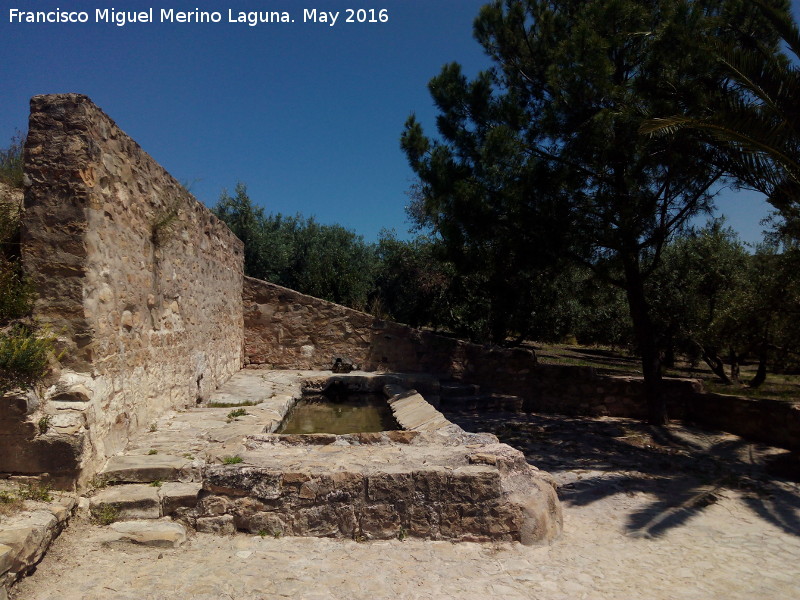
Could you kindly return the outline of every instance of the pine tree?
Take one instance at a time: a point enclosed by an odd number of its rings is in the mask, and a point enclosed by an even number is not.
[[[718,89],[721,75],[703,40],[725,34],[719,25],[753,18],[746,2],[730,0],[605,0],[585,1],[505,0],[485,5],[474,25],[475,36],[496,65],[470,82],[456,65],[447,65],[428,86],[440,113],[437,122],[440,140],[428,139],[414,116],[407,121],[401,144],[421,182],[422,219],[462,261],[461,269],[477,268],[491,281],[495,274],[526,273],[516,292],[497,284],[504,306],[532,292],[523,287],[564,258],[578,261],[625,291],[643,369],[650,422],[666,423],[666,406],[660,391],[661,369],[658,340],[644,283],[657,265],[664,243],[692,217],[710,208],[713,186],[723,177],[709,145],[696,138],[647,138],[638,133],[644,115],[675,113],[678,107],[701,105]]]

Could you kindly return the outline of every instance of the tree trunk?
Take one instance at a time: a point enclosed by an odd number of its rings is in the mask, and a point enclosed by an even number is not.
[[[641,354],[645,396],[648,413],[648,422],[654,425],[664,425],[668,423],[666,404],[662,393],[661,378],[661,364],[655,336],[655,330],[649,314],[649,308],[644,291],[644,284],[637,255],[629,255],[623,257],[625,273],[625,289],[637,342]]]
[[[762,343],[759,354],[759,362],[756,374],[749,383],[750,388],[756,388],[763,384],[766,378],[767,370],[768,349],[766,343]]]
[[[734,348],[729,348],[730,370],[730,380],[735,383],[740,383],[740,372],[739,357],[736,352]]]
[[[664,343],[665,344],[663,360],[663,366],[666,368],[675,368],[676,361],[673,337],[671,333]]]
[[[695,345],[699,348],[702,358],[712,372],[719,377],[724,384],[728,385],[732,383],[725,371],[725,367],[724,363],[715,350],[708,350],[695,340],[692,340]]]

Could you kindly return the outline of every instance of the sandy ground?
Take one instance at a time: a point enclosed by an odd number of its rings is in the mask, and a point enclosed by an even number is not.
[[[197,533],[178,550],[101,544],[102,528],[78,520],[57,540],[35,573],[13,588],[12,599],[63,600],[92,599],[259,599],[263,598],[354,599],[394,598],[615,599],[746,599],[795,600],[800,598],[800,487],[796,482],[798,464],[787,453],[724,434],[712,434],[674,425],[662,430],[621,419],[571,419],[537,415],[521,416],[496,413],[492,415],[447,415],[468,429],[490,429],[525,452],[531,462],[554,474],[559,483],[564,512],[564,536],[550,545],[527,547],[516,544],[478,544],[400,540],[373,542],[307,538],[265,538],[243,534],[225,537]]]

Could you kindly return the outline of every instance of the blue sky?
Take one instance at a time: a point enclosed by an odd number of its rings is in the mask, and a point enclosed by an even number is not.
[[[116,2],[2,0],[0,12],[0,146],[5,146],[15,130],[26,128],[29,97],[43,93],[76,92],[86,94],[177,179],[191,184],[191,190],[201,201],[213,206],[223,188],[231,190],[239,180],[247,185],[251,198],[269,212],[312,214],[323,223],[340,223],[374,241],[382,227],[393,227],[402,235],[408,228],[404,208],[413,174],[398,146],[404,120],[414,111],[433,134],[435,113],[425,85],[447,62],[459,61],[470,76],[489,64],[478,44],[471,39],[471,24],[484,0],[382,0],[371,3],[336,0],[205,1],[155,0]],[[221,11],[224,21],[216,24],[140,23],[119,27],[113,24],[9,24],[9,9],[89,11],[92,22],[95,8],[115,7],[129,11],[154,8],[157,22],[160,9]],[[717,204],[746,241],[758,241],[767,206],[756,194],[725,192]],[[227,23],[227,11],[289,10],[295,23],[247,25]],[[387,8],[389,23],[344,23],[347,8]],[[337,25],[303,23],[303,10],[340,11]]]

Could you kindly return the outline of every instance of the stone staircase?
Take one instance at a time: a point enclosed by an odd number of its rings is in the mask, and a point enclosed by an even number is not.
[[[302,391],[297,372],[265,372],[245,369],[235,375],[206,401],[196,407],[183,411],[172,411],[162,416],[147,429],[131,439],[124,454],[110,457],[93,482],[93,488],[81,501],[81,507],[96,523],[108,526],[108,542],[123,541],[175,548],[186,540],[187,532],[183,523],[171,521],[197,505],[202,486],[202,472],[207,465],[218,464],[237,456],[244,450],[243,442],[246,436],[274,431]]]
[[[152,521],[181,518],[198,504],[203,486],[203,472],[207,467],[238,459],[247,452],[244,444],[246,437],[275,431],[305,387],[312,389],[331,376],[331,372],[242,370],[235,375],[202,404],[184,411],[172,411],[162,416],[147,429],[131,439],[124,454],[110,457],[93,482],[93,489],[82,499],[81,506],[96,523],[110,526],[112,531],[125,530],[121,538],[133,541],[133,531],[157,546],[172,540],[180,544],[187,536],[175,536],[174,527],[164,528]],[[409,428],[434,429],[448,423],[439,412],[422,401],[423,411],[418,403],[397,408],[401,417]],[[353,387],[379,390],[383,384],[373,375],[363,376],[348,376]],[[424,388],[436,382],[434,378],[405,376],[404,383]],[[218,531],[219,523],[208,528],[203,525],[208,519],[191,520],[198,531]],[[161,530],[167,537],[166,541],[153,533]]]
[[[521,412],[523,407],[523,399],[519,396],[491,393],[481,393],[479,385],[465,383],[452,380],[441,381],[439,392],[439,407],[444,410],[455,412],[480,411],[498,411]]]
[[[179,545],[187,538],[183,524],[170,520],[189,521],[199,531],[233,533],[233,518],[184,518],[198,505],[203,487],[203,473],[209,466],[226,464],[246,456],[245,440],[250,436],[274,432],[305,387],[312,389],[332,376],[331,372],[242,370],[235,375],[209,398],[195,408],[167,413],[129,441],[124,454],[111,457],[95,478],[93,488],[81,501],[81,507],[95,522],[109,527],[109,543],[120,540],[155,545]],[[380,389],[383,384],[374,374],[354,375],[349,377],[353,386]],[[420,388],[439,383],[432,378],[407,376],[399,378]],[[428,426],[431,414],[417,415],[418,410],[406,416],[413,421],[422,419]]]

